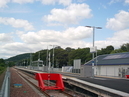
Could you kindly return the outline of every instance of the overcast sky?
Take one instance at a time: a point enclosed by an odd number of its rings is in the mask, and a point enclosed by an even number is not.
[[[35,52],[43,49],[47,49],[47,46],[50,50],[53,47],[48,45],[57,45],[62,47],[63,48],[69,47],[74,48],[79,48],[92,47],[93,45],[93,30],[92,28],[84,27],[87,26],[102,27],[102,29],[95,29],[95,46],[97,46],[97,49],[105,48],[106,46],[113,45],[116,49],[120,47],[121,45],[125,43],[129,43],[129,0],[0,0],[0,58],[8,58],[12,56],[14,56],[18,54]]]

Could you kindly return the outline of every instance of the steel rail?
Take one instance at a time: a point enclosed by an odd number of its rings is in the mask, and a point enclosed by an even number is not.
[[[20,75],[30,83],[37,89],[44,94],[46,95],[44,96],[50,97],[52,96],[47,93],[48,92],[43,91],[37,86],[25,77],[19,72],[21,72],[26,75],[30,77],[35,80],[35,78],[33,76],[22,71],[17,70],[19,75]],[[62,91],[60,91],[58,92],[64,94],[68,97],[75,97],[73,95],[66,93],[68,92]],[[55,83],[51,82],[50,84],[53,85]],[[45,84],[49,84],[48,83],[45,82]]]
[[[51,97],[51,95],[50,95],[44,91],[43,91],[37,86],[25,77],[19,72],[16,72],[26,80],[38,90],[42,93],[47,97]]]

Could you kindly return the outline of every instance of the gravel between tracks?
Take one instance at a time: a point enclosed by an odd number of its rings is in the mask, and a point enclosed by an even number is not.
[[[11,84],[10,89],[10,97],[40,97],[26,82],[19,76],[14,68],[10,68],[11,75],[11,79],[10,86]],[[13,84],[22,84],[22,87],[17,88],[13,86],[15,85]]]

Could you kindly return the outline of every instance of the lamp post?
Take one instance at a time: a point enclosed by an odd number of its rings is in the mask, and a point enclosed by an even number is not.
[[[54,47],[58,46],[56,45],[51,45],[49,46],[53,46],[53,59],[52,66],[54,66]]]
[[[46,62],[46,66],[48,66],[48,73],[50,73],[51,66],[50,57],[50,53],[48,47],[48,46],[52,46],[50,45],[47,46],[47,51]]]
[[[25,68],[25,59],[23,63],[24,65],[23,67]]]
[[[95,29],[102,29],[102,27],[89,26],[84,26],[86,27],[94,29],[93,30],[93,49],[95,50],[94,40],[95,36]],[[93,51],[92,56],[92,61],[93,59],[92,65],[92,69],[93,69],[92,73],[92,77],[94,77],[94,52],[95,52],[97,51]]]
[[[30,53],[30,69],[33,69],[33,63],[32,65],[33,61],[33,53]]]
[[[40,50],[38,56],[38,61],[40,61]]]
[[[47,51],[46,62],[46,66],[48,66],[48,45],[47,47]]]

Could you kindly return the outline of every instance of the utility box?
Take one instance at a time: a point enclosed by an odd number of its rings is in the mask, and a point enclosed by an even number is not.
[[[93,66],[86,65],[82,65],[81,68],[81,72],[80,70],[81,74],[81,77],[92,77],[94,73],[92,67]]]

